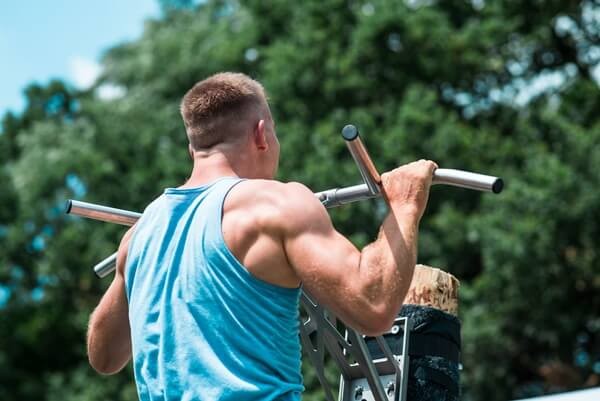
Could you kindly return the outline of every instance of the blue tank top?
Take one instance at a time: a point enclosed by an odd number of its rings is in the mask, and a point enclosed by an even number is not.
[[[301,359],[298,307],[300,289],[289,289],[270,284],[255,277],[238,261],[225,244],[221,228],[223,202],[228,192],[240,179],[227,177],[201,187],[189,189],[169,188],[146,208],[138,223],[129,245],[125,276],[131,332],[134,374],[140,400],[201,400],[238,401],[299,400],[303,387],[300,369]]]

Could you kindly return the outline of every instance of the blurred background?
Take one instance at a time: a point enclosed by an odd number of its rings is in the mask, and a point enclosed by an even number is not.
[[[137,400],[131,366],[116,376],[100,377],[87,364],[85,337],[87,320],[111,279],[97,280],[90,267],[115,251],[124,227],[64,215],[65,200],[72,198],[140,212],[165,187],[181,185],[190,170],[185,133],[177,110],[181,97],[195,82],[221,70],[242,71],[262,81],[268,92],[282,147],[279,179],[301,181],[316,191],[359,183],[360,176],[338,133],[345,124],[357,124],[380,171],[420,158],[434,159],[443,167],[470,170],[505,177],[506,190],[499,196],[446,187],[434,187],[421,227],[419,261],[451,272],[461,280],[460,304],[463,344],[461,383],[464,400],[501,401],[600,385],[600,11],[599,0],[477,0],[463,1],[408,0],[202,1],[185,0],[85,1],[55,1],[0,5],[0,183],[0,400]],[[386,210],[375,200],[332,210],[335,226],[361,247],[372,240]],[[305,364],[306,401],[323,400],[311,367]]]

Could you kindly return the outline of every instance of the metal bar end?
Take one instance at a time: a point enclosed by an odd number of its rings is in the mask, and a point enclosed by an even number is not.
[[[492,191],[494,194],[498,194],[501,193],[504,188],[504,182],[502,178],[498,178],[493,182],[492,187]]]
[[[72,201],[73,200],[69,199],[66,204],[65,214],[70,214],[72,207]]]
[[[352,141],[356,139],[359,135],[359,132],[357,128],[353,125],[350,124],[345,126],[342,130],[342,134],[343,138],[347,141]]]

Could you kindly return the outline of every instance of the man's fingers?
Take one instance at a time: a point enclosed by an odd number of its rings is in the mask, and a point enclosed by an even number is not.
[[[434,161],[422,159],[415,163],[421,168],[422,168],[427,171],[427,172],[429,176],[433,176],[434,171],[438,168],[438,165]]]
[[[390,171],[386,172],[381,175],[382,180],[390,179],[390,173],[394,173],[403,170],[411,170],[415,171],[420,170],[425,170],[429,175],[433,175],[434,171],[439,168],[438,164],[434,161],[423,159],[419,159],[421,160],[411,162],[405,165],[400,166]]]

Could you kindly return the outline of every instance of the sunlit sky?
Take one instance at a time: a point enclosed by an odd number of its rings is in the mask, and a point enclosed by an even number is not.
[[[19,113],[25,106],[23,90],[31,82],[47,83],[51,78],[60,78],[79,88],[84,88],[92,84],[100,71],[98,62],[104,50],[121,42],[134,40],[142,34],[144,20],[150,17],[157,17],[160,13],[160,8],[157,0],[51,0],[7,1],[0,3],[0,118],[8,109]],[[569,74],[568,70],[543,73],[532,82],[522,84],[518,94],[514,99],[517,104],[523,104],[533,95],[544,90],[549,86],[559,86]],[[600,64],[594,71],[597,82],[600,82]],[[589,14],[600,20],[600,9]],[[108,90],[115,88],[101,88]]]
[[[19,112],[24,108],[23,88],[33,80],[44,84],[52,78],[59,78],[65,80],[78,87],[88,87],[95,79],[99,71],[98,61],[104,50],[116,44],[138,38],[142,34],[144,19],[159,16],[160,8],[156,0],[87,0],[83,1],[71,0],[32,0],[28,1],[3,1],[0,7],[0,117],[8,110]]]

